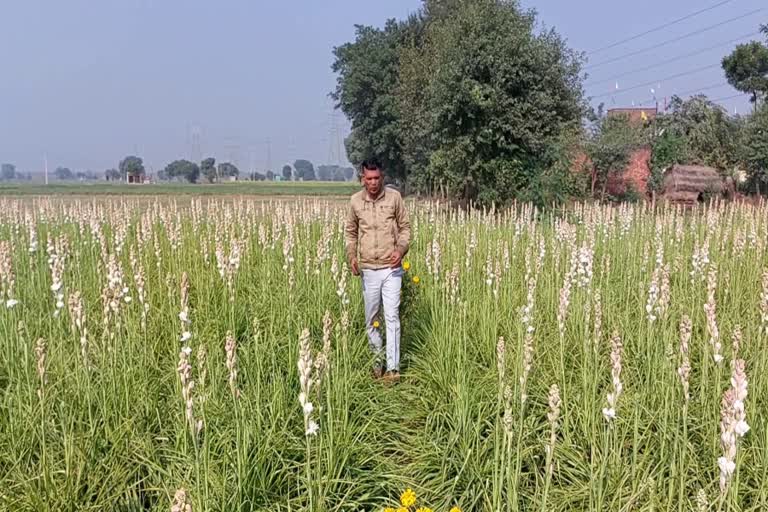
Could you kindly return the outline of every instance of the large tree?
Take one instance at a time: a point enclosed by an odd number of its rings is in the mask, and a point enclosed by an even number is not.
[[[402,147],[402,127],[397,100],[400,57],[402,51],[413,32],[422,30],[425,22],[419,13],[405,21],[388,20],[382,29],[356,24],[356,40],[333,49],[335,59],[332,69],[338,74],[336,90],[331,94],[337,105],[352,122],[352,132],[345,142],[347,155],[353,164],[358,165],[365,159],[375,157],[381,161],[389,178],[396,180],[406,180],[406,165]]]
[[[218,168],[218,172],[220,177],[235,177],[239,175],[239,169],[233,164],[229,162],[224,162],[219,164]]]
[[[317,178],[321,181],[333,181],[337,170],[340,168],[336,165],[319,165],[317,171]]]
[[[200,165],[200,172],[206,179],[209,183],[213,183],[218,177],[217,173],[217,169],[215,165],[215,158],[210,157],[203,160]]]
[[[196,163],[186,160],[176,160],[165,167],[164,171],[165,175],[172,178],[183,179],[187,180],[190,183],[196,183],[200,175],[200,168]]]
[[[57,167],[54,173],[57,179],[62,180],[71,180],[75,178],[75,174],[67,167]]]
[[[555,163],[554,152],[564,133],[577,133],[585,107],[580,76],[581,60],[553,30],[536,33],[535,13],[521,9],[517,2],[496,0],[431,0],[415,15],[402,22],[388,21],[384,28],[357,27],[356,41],[336,48],[334,69],[339,75],[334,98],[352,122],[352,131],[347,143],[349,158],[357,164],[362,156],[379,156],[387,172],[423,192],[443,191],[449,195],[488,203],[526,196],[529,187],[543,183],[537,177]]]
[[[711,166],[725,173],[737,165],[739,158],[738,152],[739,120],[729,116],[726,110],[703,95],[699,95],[686,100],[673,96],[669,108],[669,113],[655,119],[656,132],[680,137],[684,142],[677,160],[682,163]]]
[[[135,156],[128,156],[119,163],[119,170],[122,177],[125,178],[129,174],[139,176],[143,176],[145,173],[145,169],[143,164],[143,160],[139,157]]]
[[[117,169],[111,168],[112,169],[107,169],[105,172],[105,179],[108,181],[119,181],[121,178],[121,173]]]
[[[287,164],[283,166],[282,171],[283,178],[286,180],[291,180],[292,174],[292,169],[290,165]]]
[[[343,168],[339,166],[333,166],[335,167],[332,178],[332,181],[339,182],[347,181],[346,180],[345,173],[344,168]]]
[[[1,167],[0,174],[0,179],[5,180],[12,180],[16,178],[16,169],[15,165],[8,163],[3,163]]]
[[[751,186],[759,193],[768,193],[768,103],[764,103],[748,120],[743,130],[742,157],[748,172],[748,176]]]
[[[647,192],[655,198],[656,193],[660,191],[663,184],[664,175],[674,164],[686,164],[686,141],[683,135],[673,130],[661,127],[654,129],[651,135],[651,155],[649,163],[650,173],[647,183]]]
[[[315,172],[313,164],[309,161],[304,159],[299,159],[294,162],[294,168],[296,172],[297,177],[306,181],[311,181],[315,180]]]
[[[751,95],[750,100],[757,105],[768,93],[768,46],[755,40],[745,44],[738,45],[734,51],[722,60],[722,65],[728,82],[736,89]]]

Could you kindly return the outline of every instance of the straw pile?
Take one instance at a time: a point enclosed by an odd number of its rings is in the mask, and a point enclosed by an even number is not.
[[[723,194],[724,184],[717,170],[711,167],[690,165],[675,165],[665,173],[660,194],[665,200],[675,203],[691,205],[703,200],[707,196]]]

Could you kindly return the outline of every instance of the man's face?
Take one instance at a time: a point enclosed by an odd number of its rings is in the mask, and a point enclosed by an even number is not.
[[[373,170],[369,169],[363,169],[362,183],[370,197],[377,197],[382,187],[382,175],[381,170],[377,169]]]

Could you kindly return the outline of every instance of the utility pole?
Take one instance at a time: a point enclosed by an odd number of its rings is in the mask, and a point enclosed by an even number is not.
[[[291,181],[296,181],[296,178],[294,172],[293,166],[293,162],[295,162],[296,150],[297,147],[293,136],[289,136],[288,143],[288,161],[285,163],[291,167]]]
[[[45,181],[45,185],[48,185],[48,165],[47,154],[45,154],[44,157],[44,163]]]

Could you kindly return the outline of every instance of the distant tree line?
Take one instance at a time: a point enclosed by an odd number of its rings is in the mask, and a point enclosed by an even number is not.
[[[233,164],[228,162],[219,163],[217,167],[215,158],[210,157],[203,160],[199,164],[183,159],[173,161],[158,173],[158,180],[173,180],[186,181],[190,183],[197,183],[201,178],[208,183],[215,183],[227,179],[238,177],[240,173],[239,169]]]
[[[64,181],[77,180],[83,181],[88,180],[99,180],[98,174],[89,170],[73,172],[72,170],[66,167],[57,167],[53,173],[53,178]],[[25,173],[18,171],[14,164],[4,163],[0,165],[0,181],[32,181],[32,173]]]
[[[160,181],[179,181],[191,183],[215,183],[241,177],[256,181],[281,179],[287,181],[348,181],[354,179],[355,173],[354,168],[335,165],[320,165],[316,171],[312,162],[304,159],[296,160],[292,166],[287,164],[283,166],[279,175],[269,169],[264,173],[256,171],[243,175],[236,165],[230,162],[222,162],[217,164],[215,158],[209,157],[198,163],[183,159],[173,161],[157,172],[156,178]],[[126,182],[131,176],[135,182],[143,182],[147,174],[142,158],[134,155],[129,155],[120,161],[118,167],[105,170],[103,176],[105,181]],[[89,180],[98,180],[102,178],[91,170],[82,171],[74,171],[68,167],[60,166],[53,171],[52,177],[60,181]],[[7,181],[25,179],[31,179],[31,175],[21,175],[13,164],[5,163],[0,169],[0,180]]]
[[[335,165],[320,165],[316,171],[312,161],[300,159],[294,162],[293,166],[287,164],[282,167],[280,175],[271,170],[263,172],[253,171],[243,177],[255,181],[272,181],[278,179],[289,181],[294,180],[299,181],[348,181],[354,177],[354,168]],[[223,180],[241,177],[241,172],[234,164],[227,162],[221,163],[217,166],[214,158],[206,158],[199,164],[186,160],[177,160],[169,164],[158,173],[158,179],[163,180],[175,179],[192,183],[197,183],[202,178],[208,183],[215,183]]]

